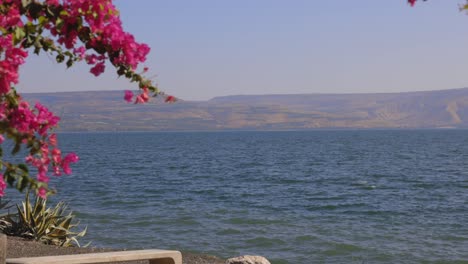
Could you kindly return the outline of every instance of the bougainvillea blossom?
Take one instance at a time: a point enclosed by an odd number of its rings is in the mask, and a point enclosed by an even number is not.
[[[4,175],[0,173],[0,196],[4,196],[4,190],[5,190],[7,186],[4,180],[3,176]]]
[[[132,102],[133,98],[134,95],[132,91],[127,90],[125,91],[124,100],[128,102]]]
[[[0,149],[6,137],[13,142],[12,154],[17,154],[21,148],[28,150],[24,164],[13,164],[0,157],[0,196],[3,196],[7,184],[20,190],[33,188],[39,196],[45,197],[50,191],[48,184],[51,175],[71,174],[71,164],[80,160],[74,152],[64,155],[58,146],[57,137],[53,132],[60,119],[40,103],[32,105],[21,97],[13,86],[19,82],[19,68],[25,61],[29,49],[38,54],[44,52],[54,57],[58,63],[65,63],[69,68],[79,61],[83,61],[90,65],[90,73],[97,76],[103,73],[108,65],[112,65],[119,76],[123,76],[136,83],[141,90],[140,94],[136,96],[131,91],[126,91],[124,98],[127,102],[144,103],[149,101],[150,95],[174,98],[165,95],[148,79],[136,72],[139,65],[145,61],[150,49],[146,44],[137,42],[133,36],[123,30],[118,11],[110,0],[4,0],[0,4]],[[30,177],[27,164],[35,169],[36,177]],[[148,72],[148,68],[144,67],[142,73]]]

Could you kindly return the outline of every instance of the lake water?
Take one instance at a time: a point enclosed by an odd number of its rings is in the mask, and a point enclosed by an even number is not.
[[[51,199],[66,200],[88,230],[86,240],[92,240],[93,246],[123,248],[165,248],[213,254],[223,257],[229,257],[246,254],[264,255],[274,263],[468,263],[468,130],[431,130],[377,131],[249,132],[113,133],[59,134],[63,151],[74,151],[82,158],[74,168],[74,174],[54,181],[59,194]]]

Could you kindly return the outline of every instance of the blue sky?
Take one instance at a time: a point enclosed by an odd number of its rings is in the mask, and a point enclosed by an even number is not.
[[[134,34],[137,39],[148,44],[152,49],[145,65],[150,67],[150,74],[162,90],[186,100],[204,100],[217,96],[239,94],[273,94],[390,92],[432,90],[468,87],[468,15],[458,11],[458,6],[463,0],[433,0],[419,3],[413,8],[409,7],[405,0],[360,0],[356,1],[302,0],[137,0],[116,0],[126,30]],[[18,89],[22,92],[109,90],[136,89],[134,85],[124,79],[118,80],[111,66],[107,68],[107,73],[97,78],[89,74],[87,64],[66,70],[64,65],[57,65],[45,53],[38,57],[32,54],[21,70],[21,82]]]

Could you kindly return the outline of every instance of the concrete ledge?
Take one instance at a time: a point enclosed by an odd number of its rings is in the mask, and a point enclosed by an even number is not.
[[[101,263],[141,260],[149,260],[149,264],[182,264],[182,254],[178,251],[161,250],[155,249],[153,250],[142,250],[126,251],[110,252],[86,254],[67,255],[57,256],[31,257],[6,259],[6,264],[58,264]]]

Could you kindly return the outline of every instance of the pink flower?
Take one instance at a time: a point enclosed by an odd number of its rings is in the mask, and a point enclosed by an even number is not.
[[[416,2],[416,0],[408,0],[408,3],[412,6],[414,6]]]
[[[37,192],[37,195],[42,198],[45,199],[47,198],[47,191],[44,187],[40,187]]]
[[[145,102],[143,98],[142,99],[141,95],[140,95],[136,97],[135,104],[144,104]]]
[[[104,72],[105,68],[105,64],[103,62],[99,62],[101,63],[98,63],[93,67],[90,69],[90,72],[96,76],[96,77],[100,75],[100,74]]]
[[[59,149],[55,148],[51,151],[51,153],[53,162],[56,164],[60,163],[61,161],[61,151]]]
[[[134,95],[132,91],[127,90],[125,91],[124,100],[130,103],[130,101],[131,103]]]
[[[4,180],[4,178],[3,174],[0,173],[0,197],[3,197],[4,195],[4,190],[5,190],[7,186]]]
[[[79,157],[73,152],[72,152],[68,154],[67,154],[65,158],[63,159],[66,160],[68,162],[75,163],[79,161]]]
[[[85,54],[86,50],[85,47],[81,46],[81,47],[74,49],[74,53],[78,55],[81,59],[84,59],[85,58]]]
[[[10,90],[10,85],[6,79],[7,78],[2,78],[0,75],[0,94],[5,94],[9,92]]]
[[[0,143],[1,145],[4,141],[4,139],[3,135],[0,135]]]
[[[97,61],[97,56],[94,54],[90,55],[85,56],[86,62],[89,64],[94,65]]]
[[[174,96],[170,96],[170,95],[166,97],[165,102],[167,103],[171,103],[176,101],[177,100]]]
[[[33,163],[34,161],[34,157],[32,155],[28,155],[27,157],[26,155],[25,161],[28,163]]]
[[[49,137],[49,142],[51,146],[56,147],[57,145],[57,137],[55,133],[53,135],[52,133]]]
[[[68,175],[72,173],[72,171],[70,167],[70,163],[76,163],[79,159],[79,158],[74,152],[70,153],[63,159],[61,164],[63,172]]]
[[[54,173],[54,175],[57,176],[61,176],[60,166],[59,168],[59,166],[55,166],[53,167]]]
[[[44,165],[38,168],[39,172],[38,171],[37,178],[40,183],[41,182],[48,183],[50,179],[49,178],[47,175],[47,169],[46,165]]]
[[[141,104],[145,103],[149,101],[148,89],[145,87],[144,89],[143,87],[143,92],[139,95],[137,96],[136,101],[135,103],[137,104]]]
[[[72,172],[71,167],[70,169],[69,163],[65,163],[62,165],[62,169],[65,174],[70,175]]]

